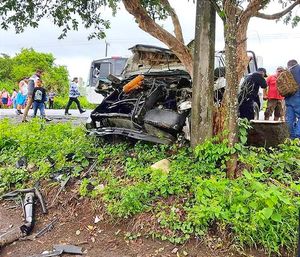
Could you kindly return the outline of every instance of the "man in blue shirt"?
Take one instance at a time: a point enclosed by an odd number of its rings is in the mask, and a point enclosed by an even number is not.
[[[300,138],[300,66],[296,60],[289,60],[287,64],[288,68],[292,74],[299,87],[297,92],[293,95],[285,98],[286,110],[286,121],[288,125],[290,131],[290,135],[291,139],[298,138]]]
[[[76,76],[72,81],[70,85],[69,96],[69,100],[65,110],[65,115],[72,115],[68,112],[69,110],[70,105],[71,107],[72,102],[75,102],[80,113],[86,112],[85,111],[85,110],[81,108],[80,103],[78,99],[78,98],[80,95],[80,93],[78,89],[78,79]]]

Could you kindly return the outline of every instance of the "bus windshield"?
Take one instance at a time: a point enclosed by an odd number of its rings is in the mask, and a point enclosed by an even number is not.
[[[111,58],[106,58],[98,60],[92,62],[90,70],[89,81],[89,86],[94,87],[100,79],[105,79],[111,74],[115,76],[120,77],[125,66],[127,59],[128,58],[118,57],[113,57]]]

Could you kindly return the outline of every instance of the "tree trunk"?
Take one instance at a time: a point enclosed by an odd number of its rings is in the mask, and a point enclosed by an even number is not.
[[[242,17],[240,20],[238,25],[236,37],[237,41],[237,66],[238,80],[239,82],[242,78],[249,62],[249,58],[247,54],[247,32],[249,21],[249,19],[247,18]]]
[[[185,67],[188,73],[192,76],[193,74],[193,62],[192,57],[187,47],[178,39],[170,33],[157,24],[148,14],[141,4],[141,0],[122,0],[126,10],[132,15],[133,15],[137,22],[140,28],[162,42],[168,46],[170,50],[172,50],[180,60]]]
[[[226,84],[227,82],[226,91],[224,97],[224,106],[226,115],[225,124],[225,130],[228,131],[228,146],[233,147],[238,141],[238,88],[239,84],[237,68],[237,44],[237,30],[236,13],[236,9],[234,6],[234,1],[228,1],[228,6],[225,6],[225,12],[227,15],[226,20],[226,24],[224,24],[225,50],[225,54],[226,58],[225,62],[226,70]],[[227,177],[233,179],[235,175],[237,164],[237,155],[233,154],[230,159],[227,163]]]
[[[209,0],[198,0],[197,4],[196,25],[195,36],[194,63],[192,102],[191,136],[191,144],[193,148],[198,144],[202,143],[207,139],[212,137],[213,131],[213,87],[214,81],[213,77],[214,63],[215,30],[215,11]]]

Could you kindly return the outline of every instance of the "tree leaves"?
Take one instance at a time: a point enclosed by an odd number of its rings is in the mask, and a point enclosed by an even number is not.
[[[103,38],[105,35],[104,30],[109,28],[109,21],[102,18],[102,13],[103,7],[108,6],[112,9],[115,14],[118,1],[119,0],[98,0],[94,1],[80,0],[66,1],[68,0],[57,0],[53,1],[41,0],[33,0],[29,1],[17,0],[0,1],[0,14],[1,28],[6,30],[13,26],[17,34],[23,32],[26,27],[37,27],[42,18],[50,18],[55,25],[62,28],[59,38],[64,38],[69,30],[78,30],[80,23],[86,28],[92,28],[93,32],[90,34],[90,38]]]

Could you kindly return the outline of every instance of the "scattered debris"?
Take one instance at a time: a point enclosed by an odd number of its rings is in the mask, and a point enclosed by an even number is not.
[[[68,161],[72,161],[74,159],[75,155],[75,153],[70,153],[65,156],[67,162]]]
[[[151,166],[152,169],[157,169],[161,170],[166,174],[168,174],[170,170],[170,161],[168,159],[164,159],[162,160],[161,160],[157,162],[152,165]]]
[[[27,158],[24,156],[22,156],[16,163],[16,168],[21,169],[21,168],[25,168],[27,165]]]
[[[176,254],[177,253],[179,249],[178,248],[174,248],[171,252],[171,253]]]
[[[74,233],[78,236],[79,236],[81,232],[79,231],[81,230],[78,230]]]
[[[42,229],[33,236],[33,238],[38,238],[45,234],[46,233],[50,231],[54,228],[54,224],[58,221],[58,218],[56,218],[53,220]]]
[[[50,156],[47,156],[47,159],[50,164],[50,168],[54,168],[55,164],[55,160]]]
[[[27,171],[32,172],[36,171],[37,169],[38,171],[38,167],[33,163],[29,163],[27,166]]]
[[[104,220],[103,215],[99,216],[97,215],[95,218],[94,223],[97,224],[99,222]]]
[[[46,205],[44,201],[43,197],[37,186],[36,187],[28,189],[16,190],[3,195],[0,199],[7,199],[9,200],[20,196],[21,200],[25,222],[21,227],[17,227],[10,230],[0,236],[0,247],[13,242],[21,238],[30,234],[34,226],[35,219],[34,218],[34,201],[36,197],[39,201],[42,207],[42,211],[45,215],[47,212]],[[22,194],[25,194],[24,199],[22,199]]]
[[[91,166],[90,166],[88,170],[81,175],[81,178],[84,178],[89,176],[90,174],[95,168],[97,166],[98,160],[95,160]]]
[[[65,180],[61,182],[61,186],[57,193],[52,201],[51,206],[50,204],[50,208],[53,207],[55,202],[59,195],[65,187],[69,180],[70,180],[71,176],[68,176]]]
[[[80,247],[72,245],[54,245],[52,251],[45,251],[40,254],[34,255],[29,257],[46,257],[59,256],[63,254],[76,254],[81,255],[83,254],[82,249],[82,247]]]
[[[96,227],[92,226],[93,225],[88,225],[87,228],[90,232],[91,231],[95,230]]]

